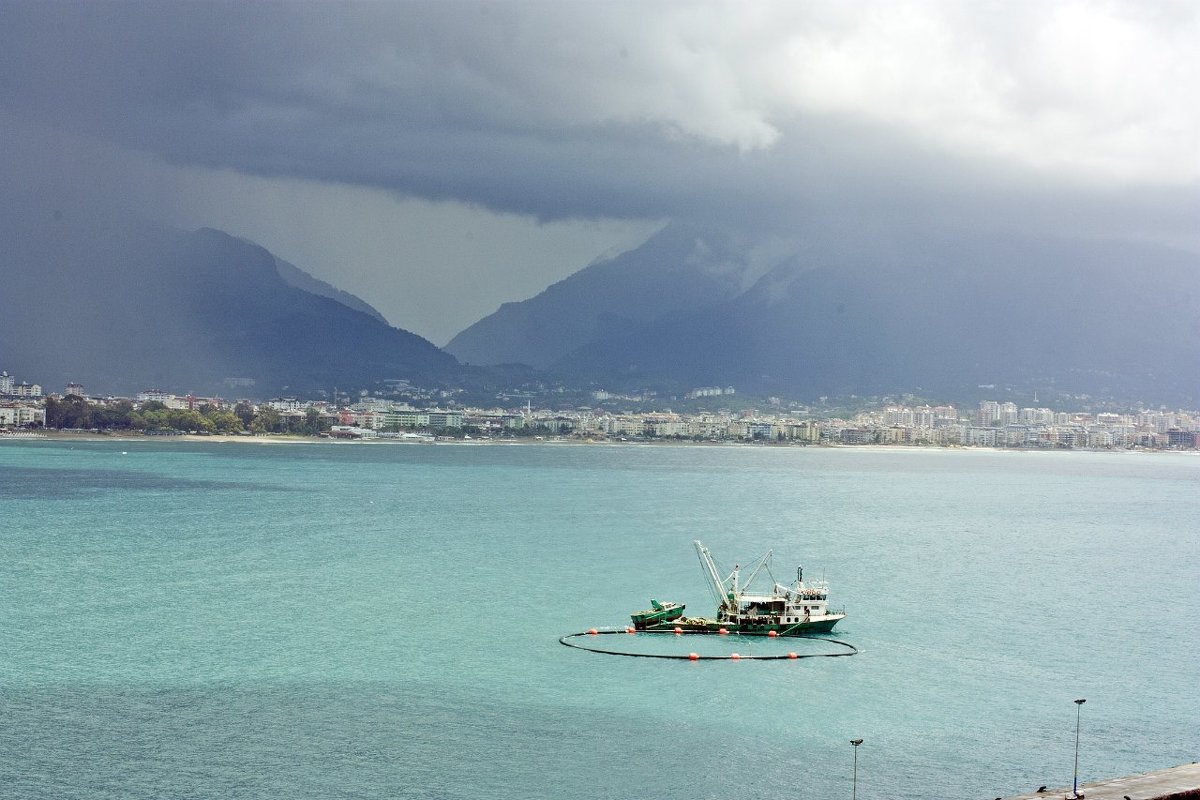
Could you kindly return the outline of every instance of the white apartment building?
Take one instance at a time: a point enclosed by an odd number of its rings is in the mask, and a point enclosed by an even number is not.
[[[0,404],[0,426],[7,427],[22,427],[37,424],[45,425],[45,408],[13,403]]]
[[[280,412],[297,412],[303,409],[305,404],[294,398],[276,398],[267,402],[268,406]]]
[[[703,416],[691,420],[688,424],[688,435],[709,439],[716,439],[724,436],[728,426],[728,420],[720,417]]]
[[[1028,425],[1050,425],[1054,423],[1054,412],[1046,408],[1021,408],[1019,414],[1019,422]]]
[[[677,417],[671,418],[658,417],[646,419],[646,430],[659,437],[686,437],[691,435],[689,423]]]
[[[997,443],[997,429],[993,427],[969,427],[966,431],[965,444],[978,446],[995,447]]]
[[[641,416],[626,415],[610,416],[603,419],[603,429],[606,434],[611,435],[641,436],[644,431],[644,421]]]

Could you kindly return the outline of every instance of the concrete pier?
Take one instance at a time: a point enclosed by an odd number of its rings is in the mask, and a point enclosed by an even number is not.
[[[1079,795],[1087,800],[1200,800],[1200,763],[1192,763],[1141,774],[1108,779],[1080,784]],[[1012,800],[1069,800],[1074,797],[1069,786],[1065,788],[1050,787],[1044,792],[1034,792],[1007,799]]]

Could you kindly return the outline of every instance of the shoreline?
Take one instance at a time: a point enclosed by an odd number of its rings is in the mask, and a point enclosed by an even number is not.
[[[1011,454],[1038,453],[1087,453],[1200,455],[1200,451],[1135,448],[1122,449],[1054,448],[1018,448],[884,444],[866,444],[862,445],[725,441],[583,439],[574,438],[540,439],[522,438],[488,439],[484,438],[423,440],[389,438],[349,439],[282,434],[250,435],[224,434],[205,434],[151,435],[129,432],[100,433],[89,431],[40,430],[0,433],[0,443],[8,441],[87,442],[171,442],[270,445],[329,445],[488,446],[554,446],[715,447],[719,448],[742,447],[777,450],[814,449],[837,451],[1004,453]]]

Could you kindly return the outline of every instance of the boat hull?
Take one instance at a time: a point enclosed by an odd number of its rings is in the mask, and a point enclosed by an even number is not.
[[[831,632],[835,625],[844,618],[846,614],[832,614],[805,622],[790,624],[773,623],[743,624],[700,618],[683,618],[672,621],[646,625],[642,629],[652,631],[663,631],[672,632],[677,629],[683,633],[719,633],[723,629],[730,634],[770,636],[773,631],[776,636],[800,636]]]
[[[684,605],[671,605],[666,607],[639,612],[631,615],[631,619],[635,628],[641,630],[650,629],[654,627],[667,625],[682,617],[685,607]]]

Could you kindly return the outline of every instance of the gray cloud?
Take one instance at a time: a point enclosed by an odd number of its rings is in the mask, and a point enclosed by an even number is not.
[[[1194,182],[1200,172],[1197,156],[1197,12],[1185,4],[970,3],[755,4],[525,3],[511,4],[453,2],[438,4],[163,4],[8,4],[3,32],[3,105],[40,120],[189,163],[351,182],[493,202],[513,202],[491,185],[502,172],[545,162],[547,185],[572,157],[590,156],[569,172],[601,190],[615,165],[627,176],[663,159],[663,173],[729,171],[746,153],[787,149],[819,118],[844,118],[912,136],[951,154],[996,157],[1021,165],[1169,183]]]
[[[301,4],[6,3],[0,11],[0,110],[13,118],[193,169],[372,188],[429,201],[450,201],[545,220],[682,218],[774,230],[835,222],[848,227],[961,225],[1149,238],[1200,248],[1194,229],[1200,171],[1200,15],[1191,3],[930,3],[503,3]]]

